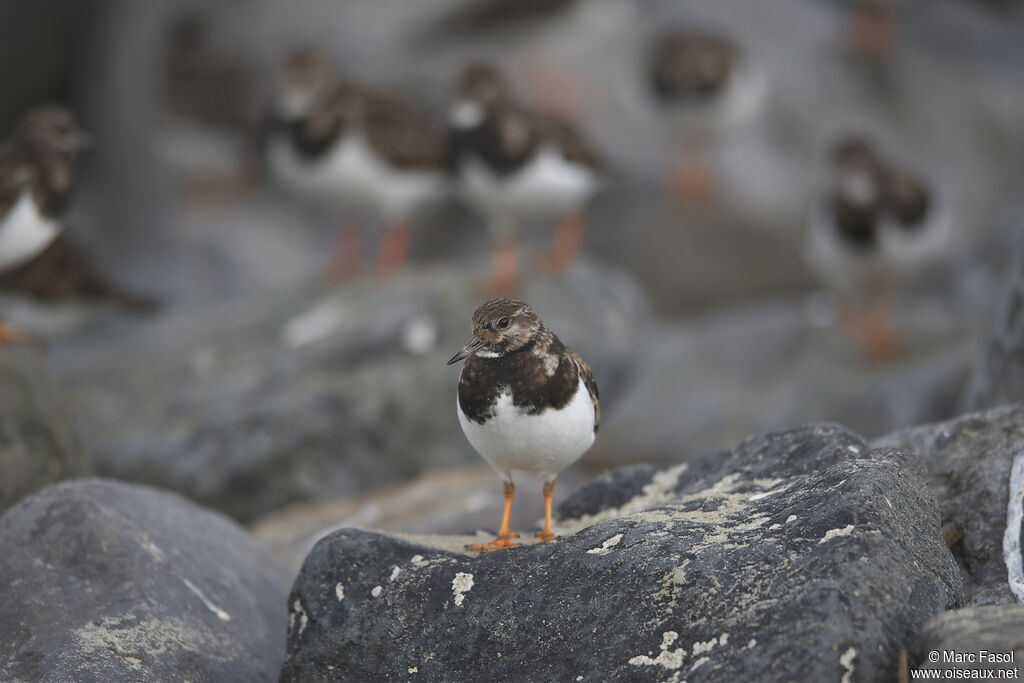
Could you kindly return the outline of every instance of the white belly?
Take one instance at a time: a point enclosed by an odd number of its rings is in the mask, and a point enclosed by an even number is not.
[[[59,234],[60,228],[56,221],[46,218],[39,213],[29,191],[24,191],[14,206],[0,222],[0,271],[11,269],[29,261],[43,251]]]
[[[598,188],[598,180],[590,169],[566,160],[556,149],[544,148],[529,163],[512,174],[504,176],[493,173],[479,161],[471,159],[464,162],[460,170],[461,189],[467,200],[484,213],[496,212],[509,214],[515,217],[560,217],[579,211]]]
[[[268,149],[268,162],[276,178],[293,192],[330,204],[347,205],[359,205],[372,203],[374,187],[378,181],[378,164],[372,155],[361,135],[346,135],[322,156],[315,159],[308,159],[299,154],[286,136],[278,136],[271,140]]]
[[[471,445],[504,479],[511,480],[511,469],[541,475],[547,480],[553,480],[557,473],[578,459],[594,442],[594,407],[584,383],[580,381],[576,394],[567,406],[559,411],[547,410],[537,415],[530,415],[512,404],[511,395],[506,392],[499,397],[494,416],[482,425],[470,420],[457,408],[460,424]]]

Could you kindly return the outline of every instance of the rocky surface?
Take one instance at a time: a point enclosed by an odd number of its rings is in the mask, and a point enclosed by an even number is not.
[[[981,410],[1024,400],[1024,240],[1018,239],[1007,282],[1001,301],[1001,307],[996,317],[987,347],[971,378],[964,402],[967,410]]]
[[[967,311],[953,306],[928,301],[904,302],[898,310],[898,333],[905,346],[903,353],[882,363],[870,361],[834,321],[832,301],[813,297],[805,299],[775,300],[728,308],[657,326],[635,383],[614,415],[610,415],[588,460],[609,470],[627,463],[667,463],[692,459],[753,434],[813,421],[837,422],[871,438],[911,425],[947,419],[955,415],[976,353]]]
[[[283,651],[286,617],[284,606],[289,574],[274,556],[230,521],[171,494],[97,478],[51,486],[6,511],[0,521],[0,615],[0,679],[7,681],[80,681],[183,680],[211,682],[275,681]]]
[[[984,605],[1024,601],[1024,575],[1022,571],[1021,524],[1024,501],[1024,406],[1010,406],[964,416],[948,422],[907,429],[882,438],[875,444],[881,446],[897,446],[916,454],[929,472],[929,482],[937,500],[944,524],[955,527],[953,552],[962,568],[968,604]]]
[[[73,433],[63,402],[37,350],[20,345],[0,346],[0,473],[0,513],[25,496],[47,485],[65,479],[88,475],[91,471],[91,466]]]
[[[994,680],[1024,680],[1024,605],[970,607],[944,613],[934,618],[925,626],[921,641],[920,667],[926,669],[975,671],[982,672],[1014,669],[1015,675],[993,674],[961,675],[962,679],[981,679],[988,676]],[[963,661],[949,661],[961,654]]]
[[[470,315],[483,299],[474,277],[445,270],[410,270],[388,283],[368,278],[330,292],[308,288],[274,297],[265,296],[198,314],[171,314],[155,320],[92,329],[92,337],[78,336],[55,350],[55,363],[65,383],[86,448],[95,455],[100,474],[170,488],[246,521],[286,504],[352,494],[409,480],[425,470],[479,461],[462,436],[455,415],[455,389],[459,370],[444,363],[468,339]],[[565,278],[535,277],[520,292],[557,334],[591,362],[611,412],[642,354],[646,321],[644,301],[628,279],[611,269],[580,263]]]
[[[888,680],[894,678],[900,649],[917,647],[917,634],[931,616],[962,603],[961,576],[939,533],[939,515],[915,458],[892,449],[870,450],[862,439],[840,428],[822,424],[753,438],[734,448],[668,469],[633,468],[607,475],[580,490],[560,507],[559,541],[479,555],[458,550],[467,538],[397,538],[367,531],[339,530],[317,543],[293,587],[287,658],[280,680],[628,680],[632,681],[789,680]]]
[[[503,502],[501,481],[490,467],[484,465],[454,468],[422,475],[412,482],[367,495],[343,497],[321,502],[292,505],[258,520],[251,527],[251,531],[297,572],[305,558],[319,539],[340,528],[355,527],[379,531],[418,534],[461,534],[475,528],[484,520],[491,520],[495,528],[502,514]],[[540,527],[543,513],[542,485],[527,481],[517,487],[515,504],[512,511],[512,524],[518,528]],[[560,472],[556,489],[556,501],[589,479],[578,466]]]

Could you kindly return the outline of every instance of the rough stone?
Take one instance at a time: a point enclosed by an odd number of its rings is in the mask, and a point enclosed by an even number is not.
[[[0,622],[0,681],[142,681],[249,682],[275,680],[283,654],[289,573],[273,555],[225,517],[203,510],[173,494],[133,485],[91,479],[54,485],[20,502],[0,517]]]
[[[850,680],[893,680],[900,649],[915,649],[919,632],[931,616],[962,603],[962,584],[954,560],[940,538],[938,514],[920,468],[912,457],[892,449],[871,451],[863,440],[838,427],[820,425],[752,438],[734,448],[667,469],[640,469],[605,477],[583,488],[563,504],[556,528],[563,540],[478,555],[457,550],[466,538],[396,538],[366,531],[340,530],[321,540],[307,559],[289,598],[292,619],[282,680],[621,680],[625,681],[836,680],[850,672]]]
[[[980,605],[1011,603],[1024,600],[1024,575],[1022,571],[1021,524],[1024,501],[1024,406],[1016,405],[963,416],[948,422],[911,428],[884,437],[875,443],[880,446],[896,446],[916,453],[929,473],[930,485],[937,500],[944,524],[954,524],[963,537],[951,547],[963,572],[968,604]]]
[[[0,512],[23,497],[45,486],[61,480],[89,474],[92,468],[74,436],[57,391],[39,356],[31,349],[11,345],[0,349],[0,467]]]
[[[966,410],[976,411],[1024,400],[1024,325],[1024,240],[1018,239],[1002,304],[991,332],[987,347],[971,378],[964,401]]]
[[[469,337],[469,317],[482,299],[473,276],[444,269],[411,269],[388,283],[368,278],[328,292],[306,288],[275,296],[262,296],[207,313],[168,315],[146,322],[96,329],[91,337],[70,339],[57,350],[55,360],[79,420],[79,430],[102,475],[170,488],[248,522],[282,505],[366,492],[368,486],[382,487],[410,480],[425,470],[480,461],[463,437],[455,417],[455,387],[459,370],[444,363]],[[645,328],[644,301],[629,279],[610,269],[581,263],[563,278],[537,277],[527,282],[519,296],[533,305],[565,342],[580,351],[591,363],[613,411],[616,396],[632,374]]]
[[[978,671],[978,675],[962,674],[961,679],[982,679],[988,676],[994,680],[1024,680],[1024,605],[1006,605],[1002,606],[975,606],[943,613],[928,622],[923,631],[918,667],[924,669]],[[996,672],[992,674],[980,674],[988,671]],[[1015,672],[1008,676],[1010,669]]]

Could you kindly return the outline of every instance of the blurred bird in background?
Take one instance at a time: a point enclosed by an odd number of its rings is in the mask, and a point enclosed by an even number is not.
[[[870,357],[877,359],[887,358],[899,350],[899,342],[893,326],[889,300],[893,289],[912,281],[926,267],[946,255],[952,236],[952,219],[948,210],[922,178],[884,158],[874,144],[863,136],[849,136],[838,142],[831,151],[829,181],[814,200],[808,214],[806,253],[809,263],[842,300],[844,328],[859,342]]]
[[[581,245],[584,231],[583,216],[586,205],[601,186],[602,164],[590,144],[573,124],[552,115],[528,109],[516,101],[504,77],[496,67],[484,64],[474,64],[464,68],[458,77],[449,116],[451,130],[451,165],[459,194],[482,215],[495,241],[492,274],[484,288],[492,292],[507,292],[516,286],[519,275],[520,231],[529,220],[560,221],[556,234],[542,260],[542,266],[552,272],[561,272],[569,265]]]
[[[305,48],[290,54],[283,66],[266,144],[268,163],[276,179],[300,195],[342,209],[354,207],[371,209],[386,222],[376,261],[377,273],[384,275],[393,274],[405,261],[409,238],[410,223],[416,211],[442,197],[446,190],[444,137],[439,128],[407,103],[364,87],[341,76],[323,53]],[[330,271],[333,279],[344,279],[355,273],[361,249],[360,229],[344,228]]]
[[[677,28],[663,33],[653,41],[646,66],[646,81],[650,95],[681,150],[681,160],[674,170],[670,185],[685,203],[707,201],[713,193],[713,171],[710,167],[711,151],[719,137],[756,117],[764,98],[766,86],[763,75],[740,48],[727,35],[717,32]]]

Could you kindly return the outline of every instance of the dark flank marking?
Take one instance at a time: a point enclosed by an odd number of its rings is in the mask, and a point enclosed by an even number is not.
[[[590,368],[581,357],[564,346],[554,335],[550,335],[551,342],[545,353],[539,350],[535,341],[523,348],[498,358],[481,358],[475,354],[466,361],[459,380],[458,397],[460,408],[469,419],[480,424],[493,417],[496,403],[501,394],[510,391],[513,405],[530,415],[537,415],[548,409],[558,410],[567,406],[576,394],[581,374],[593,402],[595,413],[595,432],[599,429],[600,413],[597,386]],[[550,354],[558,357],[558,364],[552,376],[546,375],[546,358]]]
[[[483,108],[484,116],[477,126],[467,129],[456,128],[451,131],[449,142],[449,167],[457,173],[462,163],[474,158],[497,175],[510,175],[531,161],[541,148],[548,147],[555,149],[568,161],[594,170],[600,170],[602,165],[599,155],[574,124],[551,114],[529,110],[516,103],[502,75],[490,65],[474,64],[463,70],[457,86],[457,98],[475,102]]]
[[[278,121],[275,125],[287,132],[296,150],[306,159],[316,159],[332,149],[344,135],[356,131],[363,132],[370,148],[386,163],[396,168],[406,170],[442,170],[446,161],[446,144],[443,132],[417,110],[396,99],[346,81],[340,83],[316,99],[309,114],[302,119],[290,121]]]

